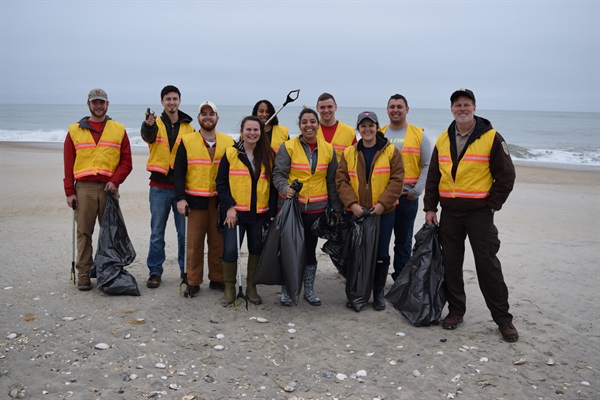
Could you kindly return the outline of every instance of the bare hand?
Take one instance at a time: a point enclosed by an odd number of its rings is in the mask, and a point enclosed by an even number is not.
[[[436,212],[432,211],[427,211],[426,213],[425,220],[427,225],[431,225],[433,224],[438,225],[438,221],[437,217]]]
[[[416,200],[416,198],[412,196],[413,195],[409,192],[407,192],[406,196],[408,200],[412,201]]]
[[[296,193],[296,191],[290,187],[289,186],[286,190],[286,197],[288,198],[292,198]]]
[[[226,218],[224,225],[226,225],[230,228],[235,228],[235,227],[237,223],[237,212],[234,207],[230,207],[227,211]]]
[[[110,191],[113,195],[114,194],[116,193],[118,189],[116,185],[113,183],[109,181],[105,186],[104,190],[106,191]]]
[[[188,204],[186,200],[184,198],[183,200],[179,200],[177,203],[177,209],[180,214],[185,215],[186,213],[186,208],[188,208]]]
[[[71,208],[73,208],[73,203],[74,201],[76,206],[77,202],[77,198],[75,194],[69,196],[68,195],[66,199],[67,205]]]
[[[364,209],[357,203],[353,203],[355,204],[352,204],[351,209],[354,215],[358,218],[362,217],[364,213]]]
[[[380,203],[376,203],[374,207],[371,210],[371,214],[380,215],[382,214],[385,209],[383,205]]]
[[[155,124],[156,119],[156,115],[154,113],[150,113],[152,114],[149,114],[147,118],[146,118],[144,122],[149,126],[151,126]]]

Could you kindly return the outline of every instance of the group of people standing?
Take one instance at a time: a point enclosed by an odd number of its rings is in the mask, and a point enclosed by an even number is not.
[[[260,236],[264,226],[271,222],[286,199],[295,197],[299,203],[304,231],[305,247],[304,298],[310,305],[319,306],[321,302],[314,289],[317,266],[316,250],[318,239],[311,228],[329,206],[359,218],[365,213],[381,216],[373,284],[373,306],[375,310],[385,310],[384,290],[390,263],[393,267],[392,278],[396,279],[411,256],[413,231],[420,195],[426,190],[424,201],[427,224],[437,224],[437,204],[442,206],[440,234],[444,254],[449,313],[442,323],[444,329],[455,329],[465,313],[465,299],[462,272],[465,239],[468,234],[472,245],[482,293],[505,340],[515,341],[518,335],[508,311],[508,293],[496,254],[499,248],[497,230],[493,224],[493,213],[501,208],[513,186],[515,174],[506,143],[486,119],[475,116],[475,97],[469,89],[460,89],[451,95],[451,110],[456,119],[433,147],[421,128],[408,123],[406,119],[409,109],[407,99],[396,93],[387,103],[388,124],[382,127],[375,112],[366,111],[359,114],[354,128],[336,119],[337,104],[332,94],[324,93],[317,99],[316,110],[303,108],[298,117],[299,135],[290,139],[288,128],[280,126],[273,105],[267,100],[260,100],[241,122],[239,141],[216,130],[219,117],[217,106],[208,100],[199,105],[197,119],[200,127],[197,132],[192,125],[192,117],[179,110],[182,95],[177,87],[170,85],[161,90],[162,115],[148,113],[141,126],[141,135],[151,151],[146,168],[150,173],[151,236],[147,262],[149,273],[147,288],[160,287],[165,257],[165,230],[169,215],[173,212],[178,241],[178,260],[182,281],[186,283],[184,297],[193,298],[199,294],[204,275],[204,241],[208,243],[208,288],[223,291],[222,305],[227,306],[235,301],[238,248],[246,235],[248,251],[246,296],[254,305],[263,302],[254,283],[261,252]],[[115,193],[131,170],[131,151],[124,127],[107,117],[108,97],[102,89],[93,89],[87,98],[91,115],[70,126],[65,143],[65,191],[69,207],[77,201],[78,247],[77,268],[78,290],[90,290],[89,274],[92,260],[91,238],[95,218],[102,219],[104,190]],[[283,286],[280,301],[281,306],[292,306],[292,301]],[[392,265],[389,249],[394,232],[394,260]],[[303,184],[297,194],[291,184],[296,180]]]

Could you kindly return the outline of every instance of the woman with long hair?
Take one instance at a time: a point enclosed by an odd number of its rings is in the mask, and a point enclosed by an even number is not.
[[[267,123],[270,117],[275,114],[275,110],[273,104],[267,100],[260,100],[253,106],[252,115],[258,117],[265,125],[265,133],[273,150],[277,152],[281,144],[289,139],[289,129],[285,126],[279,125],[279,121],[277,116],[274,116],[268,124]]]
[[[237,268],[237,226],[240,231],[240,247],[246,232],[248,237],[247,244],[248,250],[247,279],[246,296],[252,304],[261,304],[262,300],[257,292],[254,280],[261,252],[259,239],[262,227],[272,219],[276,212],[277,195],[271,183],[274,159],[275,155],[264,132],[264,125],[258,117],[248,116],[241,121],[239,141],[227,149],[220,163],[216,181],[218,194],[221,204],[222,220],[224,220],[224,238],[223,267],[225,292],[221,302],[224,307],[234,303]]]

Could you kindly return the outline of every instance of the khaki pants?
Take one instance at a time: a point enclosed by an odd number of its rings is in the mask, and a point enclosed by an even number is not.
[[[104,190],[106,183],[102,182],[77,182],[76,185],[77,206],[75,215],[77,226],[77,255],[76,266],[78,273],[78,279],[84,276],[89,276],[93,260],[93,254],[92,237],[97,219],[100,225],[106,202],[106,193]]]
[[[218,282],[223,281],[223,271],[221,263],[221,259],[223,251],[223,235],[217,231],[217,197],[210,197],[207,210],[190,209],[188,218],[187,260],[186,270],[187,274],[187,280],[190,286],[197,286],[203,283],[204,267],[204,246],[205,238],[207,238],[208,250],[208,276],[209,280]]]

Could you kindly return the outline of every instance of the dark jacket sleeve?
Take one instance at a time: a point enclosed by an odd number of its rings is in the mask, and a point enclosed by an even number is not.
[[[177,152],[174,163],[174,171],[173,180],[175,191],[175,196],[177,201],[181,200],[186,199],[185,190],[185,184],[188,164],[187,163],[187,151],[185,147],[183,140],[179,146]]]
[[[441,178],[438,161],[438,152],[437,147],[434,147],[430,160],[429,168],[425,186],[425,193],[423,197],[424,207],[423,211],[438,211],[439,195],[439,185]]]
[[[227,153],[225,153],[221,159],[219,166],[217,175],[216,180],[216,187],[219,198],[223,212],[226,213],[229,208],[234,207],[236,203],[231,193],[229,180],[229,176],[230,164],[227,157]]]
[[[145,142],[149,144],[153,143],[156,139],[156,138],[158,131],[158,127],[156,123],[155,122],[152,126],[148,125],[144,122],[143,121],[140,130],[140,134],[142,138]]]
[[[499,133],[496,133],[490,154],[490,171],[493,178],[493,183],[487,200],[487,204],[490,209],[496,210],[500,210],[507,199],[510,193],[513,189],[516,176],[515,169],[505,141]]]

